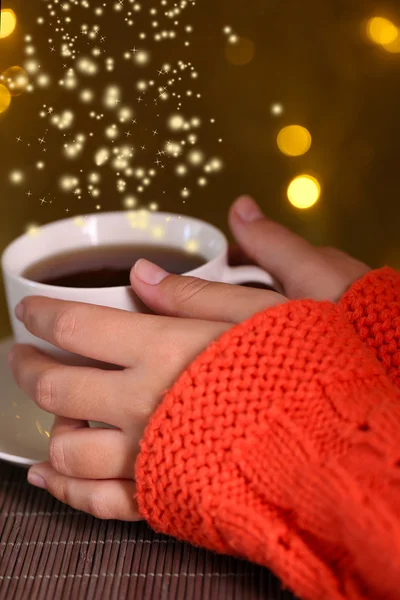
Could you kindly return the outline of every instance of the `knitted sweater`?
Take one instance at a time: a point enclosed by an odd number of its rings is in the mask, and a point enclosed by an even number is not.
[[[136,466],[137,497],[141,513],[154,529],[205,548],[254,561],[273,570],[290,589],[306,600],[400,599],[400,275],[388,268],[367,274],[351,287],[339,304],[306,300],[289,302],[258,314],[224,334],[193,362],[169,391],[148,425]]]

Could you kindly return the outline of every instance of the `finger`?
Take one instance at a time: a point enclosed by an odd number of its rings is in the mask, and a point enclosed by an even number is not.
[[[214,283],[188,276],[171,275],[152,263],[141,258],[135,265],[131,272],[131,283],[135,293],[152,309],[159,314],[221,322],[238,323],[267,308],[286,301],[286,299],[275,292],[219,283]]]
[[[77,426],[77,422],[69,419],[56,418],[50,437],[49,446],[49,459],[51,467],[60,474],[76,478],[91,479],[133,479],[135,462],[138,454],[140,438],[130,433],[129,437],[120,430],[114,430],[97,428],[81,427]]]
[[[343,285],[340,275],[335,271],[331,271],[324,256],[308,242],[279,224],[265,218],[258,206],[251,198],[241,197],[233,205],[229,214],[229,223],[235,237],[245,252],[262,267],[280,282],[289,298],[308,297],[318,300],[327,299],[336,296],[338,287]]]
[[[335,271],[340,277],[342,281],[341,287],[337,289],[335,300],[339,300],[347,290],[354,282],[362,277],[371,270],[366,264],[350,256],[344,252],[335,248],[324,247],[318,249],[320,253],[325,259],[329,265],[329,269],[331,272]]]
[[[345,252],[333,247],[321,247],[317,249],[324,257],[329,259],[342,268],[349,269],[353,269],[358,276],[362,276],[372,269],[367,265],[361,261],[351,256]]]
[[[142,334],[142,322],[140,318],[134,319],[132,313],[107,307],[32,296],[23,299],[16,309],[16,315],[32,334],[64,350],[96,360],[124,367],[131,366],[135,361],[132,341]]]
[[[32,485],[48,490],[50,494],[59,500],[75,509],[88,513],[99,519],[107,520],[136,521],[141,520],[134,497],[136,493],[136,487],[134,481],[122,480],[94,480],[73,478],[62,475],[53,469],[49,463],[42,463],[32,467],[28,473],[28,480]]]
[[[85,367],[72,367],[63,365],[30,345],[15,345],[10,356],[10,365],[17,384],[42,410],[59,416],[77,419],[100,421],[119,427],[123,419],[121,407],[121,399],[126,397],[129,390],[129,384],[127,375],[125,371],[104,371],[100,369]]]

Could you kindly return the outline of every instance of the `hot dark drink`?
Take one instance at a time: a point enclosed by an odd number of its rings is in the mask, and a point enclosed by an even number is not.
[[[138,259],[145,258],[171,273],[182,274],[204,265],[207,261],[204,257],[178,248],[149,245],[109,245],[79,249],[62,253],[56,254],[33,264],[23,273],[24,277],[33,281],[55,286],[74,288],[99,288],[123,286],[130,286],[129,275],[132,267]]]

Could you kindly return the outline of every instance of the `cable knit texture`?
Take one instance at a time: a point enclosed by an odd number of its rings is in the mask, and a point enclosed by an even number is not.
[[[343,298],[341,304],[347,314],[348,319],[353,323],[362,340],[375,351],[378,358],[385,366],[391,379],[400,387],[400,275],[391,268],[386,267],[368,274],[353,285]]]
[[[382,271],[367,276],[348,291],[341,306],[310,301],[289,302],[259,314],[224,334],[194,361],[166,396],[147,427],[136,466],[137,497],[141,513],[154,529],[209,549],[247,559],[271,568],[289,588],[306,600],[380,599],[393,600],[400,594],[400,390],[394,386],[398,364],[398,302],[381,290],[386,277],[398,291],[399,282],[392,272]],[[376,328],[364,299],[373,297],[388,305],[376,308]],[[386,341],[396,339],[397,349]],[[384,339],[384,350],[378,345]]]

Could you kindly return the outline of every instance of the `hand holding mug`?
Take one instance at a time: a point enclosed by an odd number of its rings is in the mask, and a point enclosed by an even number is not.
[[[228,244],[224,235],[212,225],[194,218],[164,213],[154,213],[147,211],[120,212],[91,215],[81,219],[67,219],[43,226],[35,237],[26,234],[13,242],[4,252],[2,262],[7,298],[12,325],[17,342],[34,345],[56,358],[75,364],[84,363],[80,358],[34,336],[15,318],[14,308],[24,297],[33,295],[75,302],[81,302],[134,312],[145,312],[146,308],[129,286],[129,268],[126,274],[126,285],[120,285],[89,287],[76,284],[72,286],[49,285],[26,275],[42,262],[54,262],[50,269],[65,268],[65,254],[70,254],[78,264],[67,265],[68,269],[75,268],[77,272],[88,269],[81,261],[105,260],[108,248],[131,246],[133,255],[136,248],[146,245],[155,248],[164,248],[189,254],[193,251],[204,258],[200,266],[188,273],[193,276],[209,281],[231,283],[257,282],[271,286],[273,280],[263,269],[253,266],[231,268],[228,264]]]
[[[131,284],[137,296],[159,315],[135,314],[116,309],[62,300],[36,297],[27,298],[17,307],[16,314],[30,333],[63,350],[117,365],[118,369],[109,371],[88,367],[64,365],[36,348],[26,345],[17,345],[11,356],[11,366],[18,385],[42,408],[57,416],[51,435],[48,462],[32,467],[28,476],[32,484],[45,488],[60,500],[100,518],[134,520],[140,518],[134,499],[134,466],[144,429],[165,392],[198,354],[228,329],[259,311],[302,295],[319,299],[337,299],[352,281],[364,274],[368,267],[344,255],[315,249],[283,228],[266,220],[252,201],[242,198],[230,211],[230,225],[245,252],[271,271],[282,283],[288,297],[269,291],[247,288],[168,274],[151,263],[139,261],[131,271]],[[113,424],[114,429],[91,429],[86,425],[89,419]],[[300,266],[303,278],[299,279],[296,274]]]

